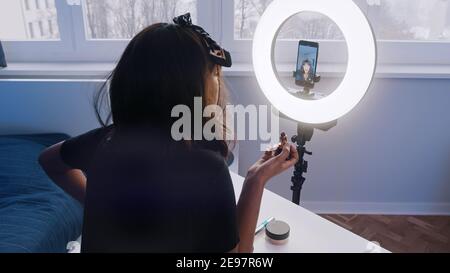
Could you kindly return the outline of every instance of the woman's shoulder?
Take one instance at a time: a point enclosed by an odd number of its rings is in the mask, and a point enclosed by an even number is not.
[[[92,141],[94,142],[99,141],[114,131],[114,127],[113,126],[109,126],[107,127],[102,127],[91,130],[85,133],[72,138],[72,140],[79,140]]]
[[[61,146],[60,155],[64,162],[69,166],[79,169],[83,170],[87,170],[93,156],[98,146],[108,135],[112,131],[113,127],[104,127],[95,129],[83,134],[66,140]]]

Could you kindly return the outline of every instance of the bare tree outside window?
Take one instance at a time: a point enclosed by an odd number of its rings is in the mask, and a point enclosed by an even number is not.
[[[130,39],[141,30],[147,26],[159,22],[170,22],[174,17],[189,11],[195,21],[197,11],[196,4],[196,0],[85,0],[84,10],[86,25],[88,39]]]
[[[366,14],[371,22],[378,40],[422,40],[426,41],[439,40],[443,40],[450,41],[450,0],[354,0]],[[318,13],[304,12],[292,18],[282,27],[279,38],[285,39],[343,40],[342,34],[335,24],[327,17]],[[252,39],[255,30],[260,17],[272,0],[235,0],[235,4],[234,35],[236,39]]]
[[[374,29],[377,39],[382,40],[445,41],[450,41],[450,0],[354,0],[368,17]],[[147,26],[157,22],[170,22],[174,16],[190,11],[195,21],[197,14],[197,0],[83,0],[83,6],[85,27],[87,39],[129,39],[142,29]],[[60,38],[55,0],[0,0],[0,40],[56,40]],[[291,18],[282,28],[280,35],[280,39],[343,40],[342,33],[330,19],[317,13],[305,12]],[[234,2],[234,39],[252,39],[255,30],[260,17],[267,7],[274,0],[225,0]],[[44,24],[42,34],[38,28],[38,21],[48,22],[52,20],[53,24]],[[33,34],[29,27],[30,24],[35,26]],[[39,10],[35,4],[39,3]]]
[[[335,23],[325,16],[321,14],[313,12],[304,12],[293,17],[285,23],[280,32],[279,38],[284,39],[295,39],[299,38],[306,39],[330,39],[334,40],[339,39],[343,39],[342,33]],[[260,17],[272,0],[235,0],[235,38],[240,39],[251,39],[255,30]]]
[[[383,40],[411,40],[434,41],[442,40],[450,41],[450,0],[367,0],[360,5],[366,13],[373,25],[377,38]]]

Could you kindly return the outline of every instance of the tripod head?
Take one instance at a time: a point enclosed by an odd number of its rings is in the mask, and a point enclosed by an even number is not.
[[[314,77],[313,83],[311,84],[299,84],[299,82],[297,81],[295,81],[296,85],[304,87],[303,88],[303,90],[296,93],[295,95],[299,97],[300,98],[312,100],[319,99],[315,97],[315,94],[311,93],[311,90],[314,88],[315,84],[315,83],[319,83],[321,80],[321,76],[317,74]],[[298,71],[294,71],[293,74],[294,80],[297,77],[299,72]]]

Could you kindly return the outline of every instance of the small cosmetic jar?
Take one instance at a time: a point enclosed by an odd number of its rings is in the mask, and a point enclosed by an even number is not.
[[[290,228],[288,224],[282,221],[271,221],[266,227],[266,238],[271,244],[278,245],[282,245],[287,243],[290,235]]]

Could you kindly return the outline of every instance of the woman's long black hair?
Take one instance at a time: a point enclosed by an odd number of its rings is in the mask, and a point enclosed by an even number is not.
[[[307,64],[310,66],[310,71],[308,73],[309,77],[313,78],[314,77],[314,73],[312,65],[312,62],[310,60],[306,59],[307,60],[304,60],[301,66],[301,73],[305,73],[306,71],[304,69],[304,65]]]
[[[112,122],[115,127],[123,128],[137,126],[148,125],[169,131],[174,121],[171,117],[172,109],[177,105],[187,105],[194,114],[194,97],[205,97],[206,76],[213,71],[214,65],[209,61],[207,52],[197,34],[189,29],[173,24],[158,23],[148,27],[134,37],[125,50],[118,64],[109,77],[108,81],[104,84],[95,97],[94,104],[97,117],[102,126],[107,126]],[[224,142],[220,142],[219,150],[225,157],[228,153],[228,145]]]

